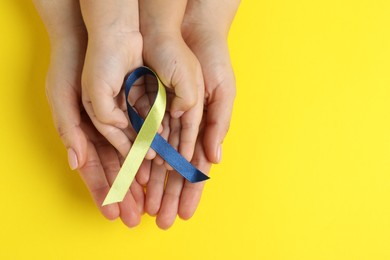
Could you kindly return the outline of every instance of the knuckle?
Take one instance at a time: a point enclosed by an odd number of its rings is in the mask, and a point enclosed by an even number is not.
[[[172,199],[177,200],[175,199],[179,199],[180,195],[180,192],[170,191],[171,190],[166,190],[164,193],[164,197],[166,196],[171,198]]]
[[[196,105],[197,101],[197,95],[198,94],[194,93],[193,94],[188,96],[187,100],[186,104],[187,102],[188,107],[194,107]]]
[[[229,122],[223,123],[217,123],[217,125],[216,125],[219,130],[220,128],[221,134],[221,138],[223,139],[228,131],[229,131],[230,127],[230,120]]]
[[[117,163],[112,162],[108,163],[105,163],[107,164],[103,165],[104,170],[106,173],[107,174],[115,174],[119,172],[120,168],[119,164]]]
[[[186,121],[182,122],[182,127],[181,125],[182,130],[190,131],[194,131],[197,130],[198,127],[197,126],[195,122],[193,121]]]
[[[101,161],[96,158],[91,158],[93,159],[88,159],[85,163],[83,167],[83,170],[91,169],[95,169],[101,166]]]
[[[69,134],[70,136],[70,132],[77,127],[79,126],[77,125],[72,125],[67,127],[61,126],[63,125],[55,121],[55,127],[61,139],[64,140],[66,139]]]
[[[97,119],[101,122],[106,124],[109,123],[113,122],[113,118],[111,114],[111,117],[110,114],[105,111],[101,109],[94,109],[95,114]],[[96,108],[96,105],[95,106]]]
[[[220,127],[221,129],[224,134],[225,135],[229,130],[231,125],[230,121],[222,124],[221,125]]]

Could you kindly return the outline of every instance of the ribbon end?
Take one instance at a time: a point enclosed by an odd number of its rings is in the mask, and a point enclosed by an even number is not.
[[[199,174],[195,175],[193,179],[189,181],[192,183],[195,183],[203,181],[210,179],[211,178],[206,175],[202,173],[203,174]]]
[[[107,198],[103,201],[102,206],[104,206],[118,202],[119,201],[114,201],[108,200]]]
[[[113,192],[115,190],[111,189],[107,195],[105,199],[102,204],[102,206],[104,206],[115,203],[123,201],[123,197],[121,196],[117,193]]]

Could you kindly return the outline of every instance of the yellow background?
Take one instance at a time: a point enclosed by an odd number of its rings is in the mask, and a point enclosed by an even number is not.
[[[65,151],[54,129],[44,92],[44,80],[49,58],[49,45],[45,31],[31,3],[27,1],[1,0],[0,5],[0,109],[1,113],[0,160],[1,185],[0,190],[0,259],[277,259],[296,260],[312,259],[390,259],[390,55],[390,1],[360,0],[297,1],[267,0],[243,0],[232,28],[229,41],[237,79],[238,94],[230,132],[224,144],[223,163],[214,168],[196,215],[188,222],[178,220],[169,231],[158,230],[152,217],[144,216],[139,227],[129,230],[119,221],[107,222],[95,207],[77,173],[69,171]]]

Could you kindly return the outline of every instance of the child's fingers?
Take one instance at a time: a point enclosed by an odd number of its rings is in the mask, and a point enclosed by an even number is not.
[[[111,87],[104,83],[102,84],[96,85],[91,89],[87,87],[87,94],[83,96],[83,101],[84,105],[87,103],[91,103],[94,113],[96,117],[101,123],[110,125],[115,126],[122,129],[127,127],[127,120],[125,115],[121,108],[116,105],[115,98],[113,91]]]
[[[156,157],[157,153],[151,148],[149,148],[145,156],[145,159],[148,160],[152,160]]]
[[[174,118],[179,118],[187,111],[194,106],[196,99],[197,98],[191,95],[183,95],[184,89],[184,87],[181,88],[177,88],[177,92],[174,93],[178,96],[173,99],[171,107],[171,116]],[[187,91],[190,92],[192,91]]]
[[[203,82],[198,77],[198,75],[202,75],[200,66],[198,60],[185,43],[184,40],[176,35],[162,34],[154,37],[146,37],[145,41],[144,54],[145,61],[158,75],[160,79],[165,86],[174,90],[175,96],[169,108],[171,116],[174,118],[179,118],[196,104],[198,97],[198,88]],[[154,42],[159,42],[160,44],[156,46]]]
[[[132,41],[136,46],[139,40],[137,35],[122,35],[108,32],[108,37],[104,37],[96,31],[90,34],[81,80],[82,80],[82,99],[84,107],[88,106],[91,108],[87,111],[90,116],[94,115],[96,119],[93,123],[97,121],[104,125],[108,125],[123,129],[128,126],[128,121],[123,108],[124,103],[123,97],[119,97],[120,93],[123,96],[122,88],[124,79],[126,75],[140,64],[139,59],[137,56],[138,50],[136,50],[132,53],[128,50],[135,46],[127,44]]]
[[[202,88],[202,79],[198,79],[196,75],[201,75],[200,67],[196,61],[195,64],[180,64],[180,67],[176,67],[172,76],[171,81],[175,92],[175,96],[172,101],[170,108],[170,113],[173,118],[177,118],[181,117],[184,113],[193,107],[197,104],[198,96],[198,88]]]
[[[99,122],[121,128],[125,128],[127,125],[127,120],[125,115],[121,108],[117,104],[116,100],[123,84],[123,79],[129,69],[121,56],[120,51],[112,49],[115,42],[105,43],[96,43],[97,39],[89,41],[82,74],[82,99],[84,106],[90,103],[96,117]]]
[[[125,132],[118,128],[113,126],[104,124],[99,121],[96,117],[90,103],[86,103],[88,104],[85,104],[85,110],[87,111],[88,115],[96,128],[120,153],[123,157],[126,157],[130,149],[132,144]]]
[[[180,142],[179,151],[183,157],[190,161],[193,155],[196,142],[199,130],[199,126],[202,119],[203,113],[203,106],[204,88],[202,84],[202,87],[198,89],[198,95],[199,99],[197,100],[197,104],[191,109],[184,114],[181,118],[181,125]]]

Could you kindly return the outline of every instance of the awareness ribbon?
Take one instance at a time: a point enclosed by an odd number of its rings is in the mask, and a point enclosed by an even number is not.
[[[165,88],[156,74],[150,69],[146,67],[139,67],[130,74],[126,80],[125,85],[125,94],[127,105],[127,110],[130,121],[133,127],[138,134],[119,172],[102,205],[107,205],[117,202],[121,202],[124,198],[150,146],[154,150],[170,165],[180,174],[191,183],[200,182],[210,178],[196,168],[182,156],[163,138],[157,132],[165,113],[166,105],[166,95]],[[145,120],[142,119],[129,103],[128,98],[131,88],[136,81],[141,77],[148,74],[155,76],[158,83],[158,88],[155,100]]]

